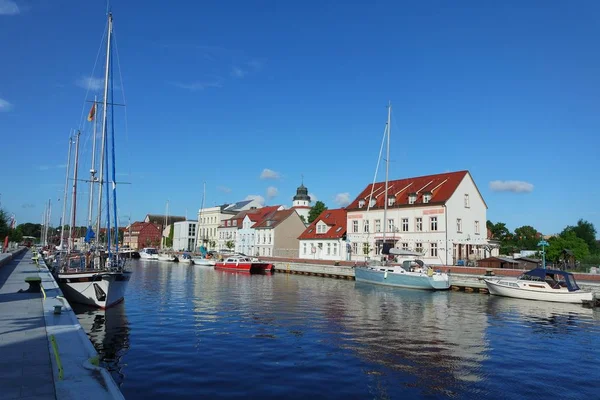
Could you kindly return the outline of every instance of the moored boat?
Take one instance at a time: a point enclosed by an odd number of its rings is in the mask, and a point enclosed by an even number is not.
[[[260,262],[253,261],[250,257],[240,256],[230,256],[221,261],[215,262],[215,269],[249,272],[252,273],[268,273],[273,272],[273,265],[269,263],[264,262]]]
[[[139,253],[141,259],[154,260],[158,260],[158,253],[156,249],[156,248],[151,247],[147,247],[142,249]]]
[[[581,304],[585,302],[592,301],[594,298],[593,294],[589,291],[582,290],[577,284],[573,274],[565,271],[541,268],[536,268],[524,273],[516,279],[510,278],[483,279],[491,295],[495,295],[515,298],[553,302]]]
[[[194,265],[214,267],[216,263],[216,260],[212,258],[207,258],[200,255],[201,256],[191,256],[191,259]]]

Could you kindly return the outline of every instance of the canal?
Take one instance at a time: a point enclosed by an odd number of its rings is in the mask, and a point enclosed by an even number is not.
[[[600,359],[600,311],[573,305],[552,304],[457,292],[429,292],[386,288],[345,280],[288,274],[244,275],[191,265],[135,260],[131,263],[133,274],[124,303],[105,311],[76,309],[79,320],[127,399],[197,399],[201,398],[294,399],[435,399],[442,398],[535,399],[544,398],[583,399],[596,398],[600,389],[600,378],[597,373]]]

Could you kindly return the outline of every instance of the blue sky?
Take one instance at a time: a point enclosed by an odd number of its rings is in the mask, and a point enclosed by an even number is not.
[[[387,100],[393,104],[391,179],[465,169],[469,169],[489,206],[488,219],[506,222],[511,229],[528,223],[544,233],[554,233],[584,217],[600,228],[598,161],[600,54],[597,50],[599,3],[590,0],[573,3],[554,1],[468,1],[378,2],[289,1],[179,2],[149,1],[112,2],[121,79],[116,75],[115,101],[128,104],[115,112],[119,179],[133,184],[119,186],[119,211],[122,218],[141,219],[147,213],[163,213],[168,199],[171,214],[195,216],[202,200],[202,182],[206,182],[207,206],[261,195],[267,204],[289,204],[303,173],[308,191],[332,208],[352,199],[372,180],[385,121]],[[3,167],[0,173],[2,207],[16,214],[18,222],[41,221],[44,201],[53,198],[53,222],[57,225],[64,178],[69,130],[82,128],[82,175],[89,170],[91,126],[84,119],[94,94],[100,94],[104,49],[100,50],[107,5],[101,1],[0,0],[0,126]],[[88,188],[80,187],[80,204],[85,202]]]

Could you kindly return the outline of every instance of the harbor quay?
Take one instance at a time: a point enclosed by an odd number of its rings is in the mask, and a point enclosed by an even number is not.
[[[0,372],[0,399],[99,399],[124,399],[123,395],[106,369],[98,366],[98,355],[43,260],[25,247],[15,252],[0,254]]]

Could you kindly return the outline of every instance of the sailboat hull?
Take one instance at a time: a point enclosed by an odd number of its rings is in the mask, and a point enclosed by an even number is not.
[[[355,277],[356,281],[396,287],[429,290],[444,290],[449,289],[450,285],[449,277],[445,274],[430,276],[426,274],[408,273],[399,273],[387,272],[366,267],[355,267]]]
[[[58,284],[68,300],[71,302],[102,308],[108,308],[123,301],[128,283],[131,277],[131,272],[127,271],[123,272],[97,272],[92,272],[59,273],[57,277]]]

